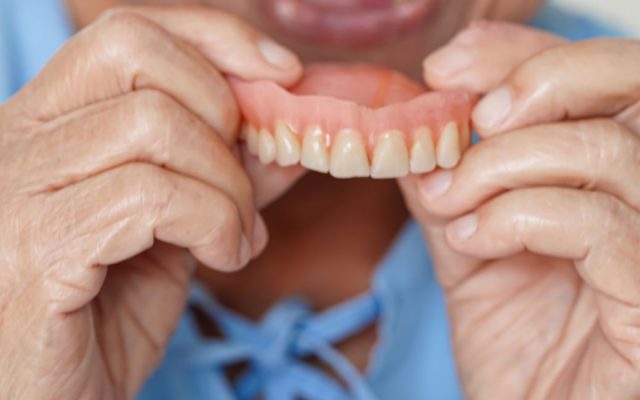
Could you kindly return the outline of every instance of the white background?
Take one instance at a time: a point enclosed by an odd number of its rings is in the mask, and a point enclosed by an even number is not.
[[[640,0],[551,0],[552,3],[560,4],[575,10],[579,10],[584,13],[590,14],[602,20],[619,24],[627,31],[633,33],[636,37],[640,37]]]

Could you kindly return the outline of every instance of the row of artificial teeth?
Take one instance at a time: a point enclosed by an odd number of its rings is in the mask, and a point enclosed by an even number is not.
[[[415,130],[411,147],[407,148],[406,136],[403,132],[395,130],[384,132],[379,138],[373,151],[371,163],[365,147],[362,134],[355,130],[345,129],[337,132],[330,149],[327,143],[327,134],[317,127],[311,127],[305,130],[301,144],[298,136],[289,125],[279,120],[275,125],[272,133],[264,128],[258,130],[250,124],[244,124],[243,135],[250,153],[258,156],[263,165],[275,162],[282,166],[291,166],[299,163],[307,169],[329,174],[338,178],[368,177],[379,178],[397,178],[405,176],[410,173],[419,174],[430,172],[437,168],[453,168],[459,163],[462,151],[468,140],[468,130],[463,127],[459,128],[457,122],[449,122],[443,128],[437,144],[434,145],[432,131],[427,127],[422,127]]]

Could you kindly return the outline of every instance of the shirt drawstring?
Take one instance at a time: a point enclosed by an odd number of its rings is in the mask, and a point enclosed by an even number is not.
[[[334,349],[332,345],[355,334],[374,323],[380,313],[380,305],[374,294],[369,293],[315,315],[303,300],[293,299],[281,302],[271,309],[261,321],[255,323],[223,307],[201,287],[196,285],[191,295],[190,304],[198,307],[217,324],[224,338],[218,339],[200,337],[195,345],[183,344],[171,348],[169,352],[179,352],[187,367],[206,368],[211,372],[210,385],[218,400],[251,400],[261,396],[267,400],[293,400],[301,398],[312,400],[372,400],[377,399],[366,380],[344,355]],[[249,368],[238,378],[234,388],[225,376],[225,367],[247,361]],[[303,360],[314,355],[343,380],[346,385],[342,385],[333,377]]]

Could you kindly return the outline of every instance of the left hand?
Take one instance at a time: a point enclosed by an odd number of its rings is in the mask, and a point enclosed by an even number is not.
[[[409,177],[400,181],[410,208],[423,227],[448,304],[459,373],[469,399],[640,399],[640,42],[629,40],[596,40],[569,44],[548,34],[511,25],[482,23],[469,29],[425,63],[427,81],[436,88],[459,87],[489,93],[474,109],[475,129],[484,140],[470,149],[454,171],[440,171],[421,177]],[[443,73],[448,59],[476,61],[449,74]]]

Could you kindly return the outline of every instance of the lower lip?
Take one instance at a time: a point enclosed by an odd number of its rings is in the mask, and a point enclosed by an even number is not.
[[[424,24],[435,8],[437,0],[408,0],[400,2],[396,0],[352,0],[344,3],[328,0],[262,0],[263,9],[277,27],[287,34],[303,40],[316,42],[321,44],[340,45],[348,47],[373,45],[414,30]]]

